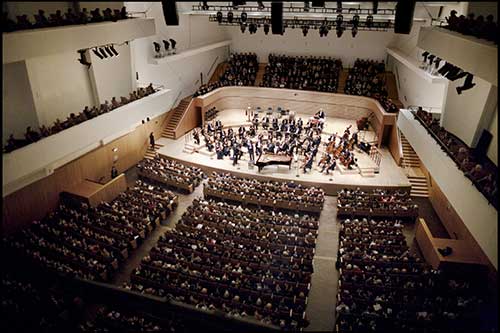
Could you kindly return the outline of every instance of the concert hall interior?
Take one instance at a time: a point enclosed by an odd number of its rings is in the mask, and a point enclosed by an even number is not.
[[[3,147],[2,280],[0,329],[4,332],[106,332],[110,331],[231,332],[289,331],[354,332],[497,332],[498,184],[497,2],[400,1],[167,1],[155,2],[3,2],[2,40],[3,60]]]

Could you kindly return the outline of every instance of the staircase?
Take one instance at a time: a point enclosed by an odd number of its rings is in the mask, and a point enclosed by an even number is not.
[[[417,155],[407,140],[401,132],[400,133],[401,140],[402,144],[403,156],[403,161],[402,163],[404,167],[420,168],[420,161]]]
[[[155,149],[153,150],[149,144],[149,141],[148,143],[148,147],[146,152],[144,158],[149,159],[154,159],[156,153],[155,151],[160,148],[164,146],[163,145],[155,143]]]
[[[344,93],[345,85],[348,75],[348,69],[344,69],[340,71],[339,76],[339,80],[338,84],[337,93]]]
[[[259,63],[258,66],[258,70],[256,75],[255,86],[260,86],[260,84],[263,80],[263,77],[265,73],[265,68],[267,64],[268,63]]]
[[[171,139],[175,139],[175,130],[183,116],[189,104],[192,99],[192,96],[188,96],[181,100],[181,101],[177,107],[171,111],[171,115],[168,119],[167,124],[162,133],[162,137]]]
[[[400,133],[403,151],[403,160],[402,164],[405,169],[406,175],[409,181],[412,186],[411,188],[410,195],[414,197],[429,197],[429,193],[428,188],[427,179],[425,175],[420,168],[420,161],[418,157],[413,149],[407,140],[401,132]]]

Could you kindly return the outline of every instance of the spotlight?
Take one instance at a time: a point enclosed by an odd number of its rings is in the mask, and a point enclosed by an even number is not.
[[[464,83],[463,86],[459,87],[456,88],[458,94],[461,94],[463,90],[468,90],[475,86],[477,84],[473,83],[472,84],[473,76],[473,75],[469,73],[466,78]]]
[[[114,56],[114,55],[112,51],[110,50],[109,46],[105,46],[105,50],[111,58],[112,57]]]
[[[97,48],[93,49],[92,48],[93,53],[101,59],[105,58],[99,53],[99,52]]]
[[[262,1],[257,1],[258,5],[258,8],[261,10],[265,8],[265,6]]]
[[[119,54],[114,47],[114,45],[112,45],[111,44],[110,49],[116,57],[117,56],[119,55]]]
[[[247,14],[246,12],[242,12],[240,18],[241,16],[241,22],[245,23],[247,20]]]
[[[358,14],[355,14],[353,17],[352,22],[353,26],[358,27],[359,25],[360,18]]]
[[[337,26],[338,26],[342,25],[343,21],[343,16],[344,15],[340,14],[338,15],[337,16],[336,20]]]
[[[246,29],[246,24],[245,23],[241,23],[240,26],[241,32],[244,33]]]
[[[230,11],[229,13],[228,11],[227,18],[229,23],[232,23],[233,21],[234,14]]]
[[[90,65],[92,64],[88,61],[87,61],[85,53],[87,51],[84,49],[80,49],[82,50],[78,50],[79,55],[80,53],[80,58],[78,60],[82,65],[86,65],[88,67],[92,66]]]
[[[366,21],[366,25],[369,29],[370,28],[373,26],[373,17],[372,15],[368,15]]]
[[[169,50],[170,44],[167,40],[163,40],[165,51],[168,52]]]
[[[358,32],[358,28],[357,27],[353,27],[351,31],[352,33],[352,37],[355,38]]]
[[[223,15],[221,11],[218,11],[216,15],[218,23],[221,23],[223,18]]]
[[[99,48],[100,53],[105,57],[103,58],[108,58],[108,56],[103,48],[101,48],[103,47]],[[159,44],[158,45],[159,47]],[[156,45],[155,46],[156,48]]]
[[[265,34],[267,35],[269,33],[270,27],[268,23],[265,23],[263,27],[264,31]]]
[[[173,49],[175,50],[177,42],[175,40],[171,39],[169,39],[170,43],[172,47],[172,49]]]
[[[304,37],[307,36],[309,28],[308,26],[303,26],[302,28],[302,32]]]

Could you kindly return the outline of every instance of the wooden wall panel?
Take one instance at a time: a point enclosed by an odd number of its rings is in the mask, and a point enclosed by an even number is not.
[[[117,177],[108,182],[104,185],[102,187],[99,191],[95,193],[89,198],[89,202],[92,206],[96,206],[103,201],[107,202],[111,201],[117,197],[119,193],[123,192],[127,189],[127,185],[126,178],[124,172]]]
[[[192,100],[183,116],[175,130],[175,138],[178,138],[188,132],[195,128],[201,126],[202,122],[201,108],[197,104],[196,102]]]
[[[114,147],[118,148],[118,158],[116,167],[120,173],[133,166],[143,158],[147,147],[149,132],[154,131],[156,138],[160,136],[166,113],[146,123],[139,126],[132,132],[102,147],[98,148],[79,158],[55,170],[54,173],[3,198],[3,206],[2,234],[7,234],[19,229],[35,220],[40,219],[58,206],[59,194],[63,188],[73,186],[85,179],[97,181],[102,177],[110,180],[110,171],[115,153],[111,151]]]
[[[390,138],[388,144],[389,150],[394,159],[396,163],[396,164],[400,166],[402,161],[402,152],[400,140],[398,133],[398,130],[396,125],[392,125],[390,131]]]

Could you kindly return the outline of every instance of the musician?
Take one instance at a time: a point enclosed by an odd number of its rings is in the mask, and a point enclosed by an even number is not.
[[[323,165],[321,172],[325,171],[324,170],[329,164],[331,160],[331,155],[328,153],[323,153],[322,157],[319,162],[318,165],[318,166],[322,166]]]
[[[258,116],[259,115],[255,114],[253,119],[252,122],[255,128],[255,130],[258,130],[259,121]]]
[[[302,129],[303,125],[303,121],[302,118],[299,118],[297,121],[297,122],[296,126],[301,129]]]
[[[195,129],[193,133],[193,137],[196,145],[199,145],[200,143],[200,138],[199,133],[197,129]]]
[[[258,139],[255,145],[255,150],[259,158],[261,156],[263,151],[262,148],[261,138],[258,138]]]
[[[279,128],[278,120],[277,118],[273,118],[272,123],[272,127],[276,132]]]
[[[308,168],[310,170],[312,169],[313,161],[314,156],[310,153],[306,153],[305,162],[303,166],[303,172],[306,173]]]
[[[315,115],[315,117],[317,116],[318,118],[323,119],[325,118],[325,114],[323,110],[324,109],[320,109]]]
[[[207,131],[210,135],[213,131],[214,133],[214,128],[211,122],[210,121],[207,125]]]
[[[253,163],[254,159],[254,147],[253,143],[249,138],[246,143],[246,145],[250,159]]]
[[[358,132],[354,132],[352,135],[351,139],[353,140],[355,146],[358,146]]]
[[[240,139],[242,139],[244,135],[245,131],[245,128],[242,126],[240,126],[238,130],[238,132]]]
[[[267,130],[269,127],[269,125],[270,121],[268,116],[265,116],[264,118],[263,116],[262,123],[263,128]]]
[[[221,144],[219,143],[217,143],[216,147],[216,151],[217,159],[222,160],[224,156],[224,150]]]
[[[334,171],[336,167],[336,160],[334,157],[333,160],[329,163],[327,168],[326,169],[326,174],[329,175],[329,171]],[[323,173],[323,170],[322,171]]]
[[[218,130],[222,130],[223,127],[221,121],[219,120],[218,119],[215,123],[215,129]]]
[[[241,151],[239,145],[240,144],[235,143],[234,145],[233,143],[233,166],[237,165],[240,157]]]

